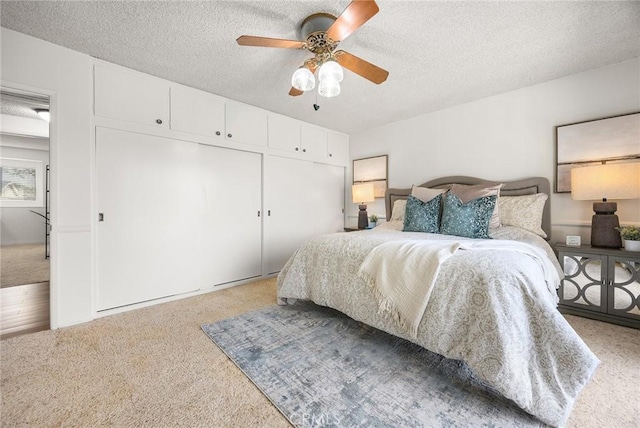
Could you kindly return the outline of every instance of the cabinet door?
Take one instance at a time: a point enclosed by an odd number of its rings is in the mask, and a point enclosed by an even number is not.
[[[174,130],[203,136],[224,138],[225,116],[225,99],[205,92],[179,87],[171,87],[171,129]]]
[[[294,119],[279,115],[273,114],[269,114],[268,121],[268,144],[269,148],[295,153],[300,152],[300,145],[301,135],[300,122]]]
[[[201,253],[199,243],[204,207],[200,179],[198,145],[175,140],[103,128],[96,128],[96,159],[97,205],[103,219],[97,223],[97,308],[102,310],[196,290],[201,287]]]
[[[262,195],[262,181],[261,154],[203,145],[199,147],[202,165],[205,203],[205,219],[202,230],[205,284],[209,286],[231,282],[262,275],[262,217],[261,213]]]
[[[266,156],[265,161],[264,185],[265,191],[265,235],[266,269],[268,274],[280,271],[286,262],[306,239],[314,235],[316,218],[309,200],[315,189],[313,188],[314,164],[311,162],[274,156]]]
[[[336,164],[345,166],[348,165],[349,159],[349,137],[346,135],[332,132],[328,132],[328,145],[327,154],[330,162]]]
[[[326,158],[327,148],[327,131],[323,129],[305,124],[301,124],[301,144],[302,152],[305,153],[311,157],[322,159]]]
[[[229,140],[263,146],[267,146],[267,113],[260,109],[244,104],[232,101],[226,101],[226,138]]]
[[[609,313],[615,315],[623,316],[629,318],[640,320],[640,258],[626,257],[619,257],[609,256],[608,275],[610,284],[609,288],[608,305]]]
[[[314,233],[318,235],[343,231],[344,227],[345,181],[345,167],[315,163],[314,166],[314,178],[315,182],[313,185],[314,191],[309,195],[310,199],[308,203],[310,203],[312,208],[315,228]]]
[[[559,259],[564,271],[564,277],[561,282],[560,293],[560,303],[565,305],[578,307],[598,312],[607,312],[607,294],[606,277],[607,273],[606,256],[594,255],[570,251],[559,251]]]
[[[94,72],[95,115],[164,128],[168,128],[169,110],[169,83],[139,74],[135,72],[96,64]]]

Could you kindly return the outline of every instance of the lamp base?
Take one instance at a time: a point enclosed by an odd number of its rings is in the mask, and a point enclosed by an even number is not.
[[[614,214],[618,205],[614,202],[597,202],[593,204],[596,214],[592,217],[591,236],[591,245],[595,247],[612,248],[621,248],[622,244],[621,238],[619,232],[615,229],[619,227],[619,218]]]
[[[358,229],[364,229],[368,228],[369,223],[368,222],[368,214],[366,210],[368,205],[364,204],[359,205],[358,225]]]

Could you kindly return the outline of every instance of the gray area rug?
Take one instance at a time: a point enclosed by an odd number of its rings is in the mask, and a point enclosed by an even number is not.
[[[542,427],[542,423],[478,381],[464,363],[442,357],[411,343],[355,321],[336,311],[308,303],[300,303],[293,306],[275,306],[203,326],[203,330],[296,427],[304,427]]]

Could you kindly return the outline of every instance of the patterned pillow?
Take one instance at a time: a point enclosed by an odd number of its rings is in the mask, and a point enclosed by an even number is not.
[[[490,239],[489,233],[489,223],[495,207],[497,195],[487,196],[471,200],[463,204],[459,197],[450,192],[444,200],[444,205],[440,233],[449,235],[453,235],[474,238],[481,238]]]
[[[503,184],[499,183],[489,183],[485,183],[474,185],[469,185],[453,184],[451,187],[450,192],[456,194],[463,204],[477,198],[495,195],[497,197],[495,206],[489,225],[490,229],[494,229],[501,226],[499,211],[500,190]]]
[[[392,213],[391,218],[389,221],[404,221],[407,201],[408,200],[400,199],[394,202],[392,209]]]
[[[427,202],[424,202],[417,198],[410,195],[407,200],[403,231],[412,232],[439,233],[440,211],[442,196],[438,195]]]
[[[521,228],[534,233],[544,238],[548,237],[541,227],[544,207],[549,195],[542,193],[520,196],[504,196],[500,198],[499,205],[501,219],[501,223],[506,226],[513,226]]]

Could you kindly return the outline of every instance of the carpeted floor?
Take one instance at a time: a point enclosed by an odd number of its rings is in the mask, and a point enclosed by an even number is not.
[[[89,323],[59,330],[41,332],[0,341],[2,406],[0,422],[5,427],[92,426],[96,425],[167,427],[179,426],[286,427],[288,422],[269,401],[211,341],[200,329],[201,325],[275,304],[275,280],[271,279],[195,297],[99,319]],[[568,320],[602,361],[594,377],[581,394],[567,426],[584,428],[597,427],[640,427],[637,404],[640,388],[637,381],[640,364],[640,331],[568,315]]]
[[[27,245],[13,245],[0,247],[0,288],[12,287],[12,286],[45,282],[49,282],[50,272],[49,273],[50,266],[49,260],[45,258],[45,248],[44,244],[29,244]]]

